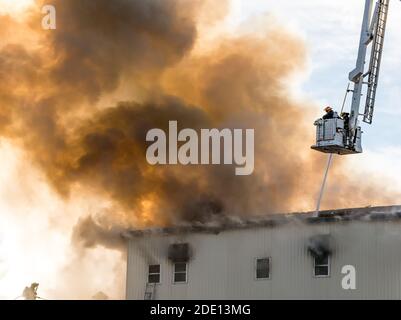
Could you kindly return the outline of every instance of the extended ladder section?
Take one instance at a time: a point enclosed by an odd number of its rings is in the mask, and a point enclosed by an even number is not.
[[[370,64],[368,74],[368,85],[366,102],[363,120],[366,123],[370,124],[372,123],[375,104],[376,94],[378,84],[381,60],[382,58],[383,49],[387,20],[389,4],[389,0],[379,0],[375,20],[376,20],[374,29],[373,38],[372,51],[370,59]]]
[[[146,285],[144,297],[144,300],[153,300],[155,291],[155,283],[147,283]]]
[[[349,74],[349,80],[353,83],[352,98],[351,104],[349,112],[343,112],[339,115],[325,117],[326,119],[321,118],[315,121],[316,131],[316,144],[311,148],[320,152],[344,155],[362,153],[362,129],[359,123],[359,117],[362,116],[365,123],[371,124],[373,119],[381,62],[383,53],[385,33],[386,29],[390,0],[364,0],[365,4],[362,22],[356,66]],[[368,68],[366,68],[368,52],[370,48],[370,62]],[[366,88],[366,101],[361,102],[365,92]],[[361,113],[362,104],[365,104],[364,112]],[[372,15],[373,4],[375,4],[373,13]]]

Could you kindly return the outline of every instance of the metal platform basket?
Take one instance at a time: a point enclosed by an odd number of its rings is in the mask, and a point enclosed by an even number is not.
[[[362,153],[361,140],[361,136],[362,132],[360,127],[357,128],[357,132],[355,141],[351,144],[347,139],[346,132],[347,131],[343,129],[345,124],[343,119],[338,117],[330,119],[319,119],[314,123],[316,127],[316,144],[310,148],[318,151],[326,153],[341,154],[339,155]]]

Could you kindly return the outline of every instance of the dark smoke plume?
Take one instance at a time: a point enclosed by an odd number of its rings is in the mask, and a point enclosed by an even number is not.
[[[90,248],[98,244],[115,248],[120,246],[119,232],[125,228],[136,227],[163,226],[180,222],[203,222],[222,215],[266,214],[313,208],[326,157],[309,150],[314,134],[311,102],[292,99],[289,90],[292,75],[303,71],[306,51],[299,40],[277,26],[267,26],[265,37],[245,35],[234,38],[227,37],[207,50],[197,52],[195,46],[199,38],[197,24],[206,10],[202,1],[156,0],[54,0],[45,2],[57,7],[57,30],[49,31],[40,30],[40,15],[32,12],[26,27],[34,36],[30,43],[7,41],[0,48],[0,131],[3,136],[13,139],[23,147],[30,158],[45,174],[50,184],[65,198],[75,186],[83,186],[112,201],[113,205],[106,215],[108,219],[84,217],[78,223],[73,233],[73,240]],[[255,170],[252,176],[240,177],[234,175],[234,168],[229,166],[150,166],[146,161],[146,132],[154,127],[167,130],[168,120],[177,120],[180,128],[255,128]],[[330,194],[326,199],[326,207],[365,205],[369,193],[369,203],[391,201],[373,186],[361,187],[341,175],[341,165],[332,170]],[[9,17],[0,17],[0,25],[10,25]],[[115,106],[108,103],[112,100],[121,100]]]

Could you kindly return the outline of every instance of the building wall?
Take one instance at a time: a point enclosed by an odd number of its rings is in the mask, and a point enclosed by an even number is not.
[[[154,299],[401,299],[401,222],[369,221],[355,221],[319,224],[292,223],[283,226],[224,231],[218,234],[193,233],[184,235],[156,235],[131,238],[128,245],[127,299],[143,299],[147,280],[148,264],[161,264],[161,283],[156,286]],[[331,233],[333,241],[333,250],[330,261],[331,265],[330,278],[317,278],[313,276],[313,259],[307,248],[308,240],[312,235]],[[188,242],[194,254],[188,264],[188,282],[181,284],[173,284],[173,265],[167,258],[168,245],[179,242]],[[259,257],[271,257],[270,280],[255,280],[255,259]],[[356,290],[343,290],[341,284],[343,276],[340,271],[344,265],[353,265],[356,269]]]

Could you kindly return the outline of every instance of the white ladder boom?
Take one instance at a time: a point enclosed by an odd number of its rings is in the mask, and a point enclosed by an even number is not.
[[[382,58],[383,49],[387,20],[389,4],[389,0],[379,0],[375,20],[375,28],[371,54],[368,75],[368,85],[366,101],[364,115],[363,120],[365,123],[372,124],[373,117],[375,104],[376,94],[378,84],[381,60]]]

